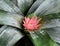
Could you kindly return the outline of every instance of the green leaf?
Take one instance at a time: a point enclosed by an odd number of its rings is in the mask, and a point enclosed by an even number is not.
[[[52,28],[56,27],[60,27],[60,19],[54,19],[48,22],[44,23],[44,27],[43,25],[42,29]]]
[[[20,30],[17,29],[12,27],[6,26],[4,26],[0,28],[0,46],[12,46],[19,40],[23,37],[22,33],[18,31]]]
[[[8,12],[15,13],[22,14],[22,13],[16,5],[15,7],[15,3],[14,5],[10,0],[0,0],[0,9],[1,9]]]
[[[60,21],[60,13],[53,13],[55,14],[50,14],[43,16],[40,17],[45,21],[43,29],[44,28],[49,28],[56,27],[60,27],[60,23],[59,25]]]
[[[46,32],[40,30],[40,31],[32,33],[32,31],[30,34],[32,38],[31,38],[33,43],[34,43],[35,46],[60,46],[50,38]]]
[[[21,28],[21,24],[23,19],[23,16],[16,14],[4,13],[6,12],[0,12],[0,25],[8,25],[16,27]]]
[[[60,27],[54,27],[56,28],[51,28],[45,29],[45,30],[53,40],[59,43],[60,43]]]
[[[38,16],[45,15],[53,13],[59,13],[60,11],[60,0],[46,0],[36,9],[37,10],[33,13]]]
[[[60,19],[60,13],[52,13],[54,14],[50,14],[43,16],[45,15],[40,16],[43,20],[48,21],[55,19]]]
[[[46,21],[46,22],[43,27],[42,29],[45,30],[46,30],[46,31],[53,40],[59,43],[60,43],[60,31],[59,33],[60,29],[60,13],[56,14],[54,14],[43,16],[43,17]]]
[[[17,4],[19,8],[23,14],[27,14],[25,13],[27,12],[34,1],[35,0],[17,0]]]
[[[27,15],[33,13],[41,4],[42,3],[46,0],[36,0],[29,10]]]

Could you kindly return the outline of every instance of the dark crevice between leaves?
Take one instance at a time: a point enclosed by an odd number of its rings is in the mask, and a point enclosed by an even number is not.
[[[58,45],[60,45],[60,43],[57,42]]]
[[[20,29],[20,32],[25,36],[19,40],[14,46],[34,46],[31,40],[28,35],[29,35],[29,33],[25,31],[24,27],[23,26],[23,21],[21,25],[22,27],[22,29],[17,28],[19,31]]]
[[[0,12],[3,13],[3,12],[6,13],[7,13],[7,12],[1,9],[0,8]]]
[[[29,35],[29,33],[25,31],[24,27],[23,26],[22,24],[22,29],[17,28],[19,31],[20,29],[20,32],[25,36],[21,38],[14,46],[34,46],[31,40],[28,35]]]
[[[27,36],[25,36],[17,42],[14,46],[35,46],[33,44]]]
[[[28,15],[27,14],[32,5],[33,4],[35,4],[33,3],[37,0],[33,0],[33,2],[30,7],[27,9],[26,10],[24,14],[24,15]]]
[[[28,12],[32,5],[36,0],[33,0],[33,2],[28,9],[25,10],[24,15],[25,16],[26,16]]]
[[[2,26],[4,25],[0,25],[0,29]]]
[[[26,16],[29,10],[32,5],[27,9],[26,8],[24,15]]]

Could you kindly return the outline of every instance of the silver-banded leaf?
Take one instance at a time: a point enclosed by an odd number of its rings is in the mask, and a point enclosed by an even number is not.
[[[46,31],[53,40],[59,43],[60,43],[60,27],[53,27],[55,28],[51,28],[45,29]]]
[[[60,27],[60,13],[53,13],[55,14],[44,15],[46,16],[41,16],[41,17],[45,22],[43,28],[49,28],[56,27]]]
[[[35,0],[17,0],[17,4],[22,13],[23,13],[27,12],[34,1]]]
[[[60,27],[60,19],[54,19],[52,20],[48,21],[50,22],[46,22],[42,28],[43,29],[52,28],[56,27]]]
[[[60,27],[60,19],[52,19],[54,20],[50,20],[50,22],[46,22],[42,28],[43,29],[49,28]]]
[[[54,19],[48,22],[49,23],[44,24],[43,30],[45,30],[54,41],[60,43],[60,19]]]
[[[23,37],[22,33],[17,29],[12,27],[6,26],[2,26],[4,27],[0,28],[0,46],[12,46],[19,40]]]
[[[34,13],[36,15],[45,15],[53,13],[59,13],[60,11],[60,0],[45,0],[36,10]]]
[[[16,5],[15,7],[15,3],[14,5],[10,0],[0,0],[0,9],[1,9],[8,12],[13,13],[18,13],[24,15],[22,13]]]
[[[35,46],[60,46],[58,44],[51,39],[45,31],[41,31],[40,29],[40,31],[32,33],[32,31],[30,34],[32,38],[31,38],[33,43],[34,43]]]
[[[0,25],[8,25],[16,27],[21,28],[21,24],[23,19],[23,16],[16,14],[12,14],[8,13],[0,12]]]
[[[46,0],[36,0],[29,10],[27,15],[33,13],[40,5],[40,4],[44,2]]]

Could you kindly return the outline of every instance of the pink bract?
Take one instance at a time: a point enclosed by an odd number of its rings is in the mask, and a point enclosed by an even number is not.
[[[25,16],[23,23],[24,21],[23,27],[24,25],[24,28],[30,31],[34,31],[34,30],[38,29],[39,25],[39,21],[38,21],[37,17],[32,16],[34,17],[30,18],[26,18]]]

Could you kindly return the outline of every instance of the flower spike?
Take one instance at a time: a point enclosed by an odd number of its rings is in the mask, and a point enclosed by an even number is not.
[[[26,18],[25,16],[24,20],[24,24],[23,25],[25,28],[26,29],[30,31],[32,31],[37,30],[40,24],[39,25],[39,20],[37,19],[38,18],[33,16],[32,18]]]

